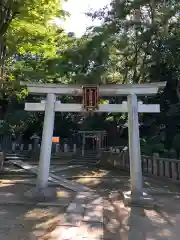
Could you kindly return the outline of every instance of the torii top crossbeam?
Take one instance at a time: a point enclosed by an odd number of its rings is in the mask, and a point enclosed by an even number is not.
[[[99,95],[102,96],[129,95],[129,94],[144,95],[153,95],[157,93],[159,88],[164,88],[166,84],[166,82],[155,82],[157,83],[139,84],[114,84],[100,85],[99,88]],[[82,89],[82,85],[51,84],[30,83],[25,82],[21,82],[21,86],[26,86],[29,92],[29,93],[40,94],[44,94],[53,93],[59,95],[71,95],[75,96],[82,95],[83,91]]]

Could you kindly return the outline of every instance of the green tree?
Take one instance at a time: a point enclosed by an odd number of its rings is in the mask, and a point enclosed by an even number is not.
[[[62,10],[61,3],[57,0],[52,0],[24,1],[18,0],[20,1],[13,0],[15,1],[1,1],[0,14],[1,19],[0,32],[0,74],[1,79],[0,96],[1,114],[1,119],[7,119],[10,110],[9,105],[16,94],[17,99],[23,99],[26,95],[26,90],[20,88],[19,83],[20,80],[27,81],[43,81],[47,80],[45,63],[46,59],[56,55],[57,47],[56,45],[57,39],[64,38],[62,31],[52,21],[55,17],[64,18],[66,17],[66,13]]]
[[[19,56],[25,55],[34,56],[32,57],[40,56],[43,58],[49,56],[56,55],[56,45],[57,27],[51,22],[55,17],[59,17],[63,18],[67,15],[62,9],[60,2],[57,0],[48,0],[46,1],[42,0],[34,1],[36,0],[28,1],[15,1],[2,1],[1,18],[2,25],[0,28],[0,50],[1,60],[0,64],[1,70],[1,80],[4,80],[4,84],[1,84],[1,90],[3,90],[9,80],[14,80],[16,76],[12,76],[12,67],[14,67],[14,61],[17,61]]]

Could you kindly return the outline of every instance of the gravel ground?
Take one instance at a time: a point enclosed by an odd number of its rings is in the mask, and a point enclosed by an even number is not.
[[[0,209],[0,240],[24,240],[43,239],[47,239],[48,234],[55,228],[57,222],[63,215],[66,209],[59,207],[53,208],[51,207],[41,208],[22,206],[2,206],[1,204]],[[35,238],[35,236],[38,237],[39,238]]]
[[[6,169],[5,175],[1,174],[0,179],[0,240],[42,240],[49,239],[49,235],[55,228],[60,219],[63,223],[63,216],[66,210],[67,205],[71,202],[74,196],[72,192],[60,187],[56,187],[58,197],[56,201],[52,202],[52,204],[60,204],[56,207],[37,207],[35,204],[33,205],[26,204],[28,199],[24,198],[24,193],[34,187],[36,182],[36,177],[31,177],[27,174],[21,177],[21,171],[18,171],[18,169],[13,167],[12,169]],[[20,201],[25,203],[16,205],[11,203]]]

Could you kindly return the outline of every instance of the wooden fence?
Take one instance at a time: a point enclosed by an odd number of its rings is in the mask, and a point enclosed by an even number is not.
[[[24,152],[30,151],[29,152],[37,151],[37,153],[40,149],[40,144],[39,144],[35,146],[32,144],[21,144],[11,143],[13,144],[9,144],[8,148],[4,147],[4,145],[2,144],[0,144],[0,150],[4,150],[6,152],[14,153],[18,152],[22,151],[21,152],[25,151]],[[69,144],[59,144],[53,143],[52,146],[52,153],[67,152],[76,152],[76,144],[73,145],[73,148],[71,148],[67,145]]]
[[[142,169],[144,174],[153,176],[157,177],[161,177],[175,181],[180,181],[180,160],[175,159],[161,158],[157,155],[159,154],[154,154],[153,157],[146,156],[142,156]]]
[[[154,153],[153,157],[142,155],[141,159],[142,165],[142,169],[143,175],[151,176],[168,179],[176,182],[176,181],[180,182],[180,160],[176,159],[161,158],[158,154]],[[106,152],[105,155],[107,156],[102,156],[102,159],[107,159],[107,162],[115,167],[118,167],[129,171],[130,168],[129,157],[128,151],[121,151],[121,153],[119,154],[110,152]]]

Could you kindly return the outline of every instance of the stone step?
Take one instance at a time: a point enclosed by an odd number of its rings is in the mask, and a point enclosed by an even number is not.
[[[70,163],[72,164],[76,164],[80,165],[78,164],[87,165],[95,165],[99,163],[99,159],[91,159],[93,158],[89,159],[84,159],[86,158],[82,159],[75,159]]]
[[[50,172],[48,180],[51,182],[56,183],[64,187],[65,188],[69,189],[76,192],[83,191],[83,192],[88,191],[86,192],[90,191],[91,193],[91,189],[88,188],[83,185],[72,181],[66,180],[66,179],[51,173]],[[17,166],[37,175],[38,173],[38,166],[33,166],[29,164],[19,160],[15,161],[14,160],[10,162]]]

